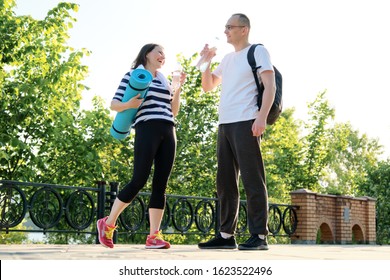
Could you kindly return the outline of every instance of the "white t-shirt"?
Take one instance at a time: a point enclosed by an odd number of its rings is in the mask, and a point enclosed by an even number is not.
[[[222,124],[251,120],[255,119],[258,111],[257,102],[257,90],[252,71],[247,59],[247,54],[250,47],[250,46],[240,51],[227,54],[222,60],[218,67],[211,73],[222,79],[222,87],[219,108],[219,123]],[[257,65],[262,67],[257,71],[260,73],[266,70],[273,70],[273,68],[268,51],[261,45],[256,47],[254,54]]]
[[[151,120],[163,120],[168,121],[174,123],[174,117],[172,111],[171,104],[173,92],[166,78],[161,72],[157,71],[157,75],[153,79],[149,87],[144,101],[138,109],[132,125],[134,127],[137,123],[146,121]],[[128,71],[122,79],[116,92],[113,98],[122,102],[123,97],[127,87],[129,83],[130,77],[133,70]],[[142,64],[137,69],[145,69]]]

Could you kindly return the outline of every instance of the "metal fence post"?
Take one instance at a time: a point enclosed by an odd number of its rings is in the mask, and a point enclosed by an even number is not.
[[[96,182],[99,190],[98,194],[97,209],[97,220],[103,218],[105,214],[106,195],[106,181],[98,181]]]
[[[119,185],[121,183],[115,182],[109,182],[110,187],[109,198],[109,211],[112,208],[115,201],[116,197],[118,193]],[[117,231],[114,231],[113,240],[114,245],[116,242],[117,244],[117,239],[118,239],[117,235]]]
[[[215,202],[216,204],[215,221],[215,236],[216,236],[220,229],[220,212],[221,214],[220,204],[217,193],[215,193],[215,197],[217,198]]]
[[[104,217],[105,213],[106,195],[106,182],[104,181],[98,181],[96,182],[99,190],[97,194],[98,194],[97,201],[97,219],[95,220],[98,220]],[[98,233],[96,235],[96,244],[99,244],[99,240]]]

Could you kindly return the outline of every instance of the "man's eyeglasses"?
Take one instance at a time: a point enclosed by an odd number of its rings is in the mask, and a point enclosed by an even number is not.
[[[225,29],[229,31],[233,29],[234,28],[238,28],[236,27],[242,28],[247,26],[241,26],[231,25],[227,25],[226,24]]]

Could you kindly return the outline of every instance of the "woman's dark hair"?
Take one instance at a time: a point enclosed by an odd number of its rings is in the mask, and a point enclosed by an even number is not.
[[[158,44],[150,43],[151,44],[147,44],[142,47],[138,55],[134,61],[132,65],[132,69],[138,68],[137,67],[141,64],[145,66],[147,61],[147,57],[146,59],[147,54],[154,50],[155,47],[159,46]]]

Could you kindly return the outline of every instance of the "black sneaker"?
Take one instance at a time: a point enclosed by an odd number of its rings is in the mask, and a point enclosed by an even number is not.
[[[241,250],[268,250],[267,238],[263,239],[262,239],[258,237],[258,234],[252,234],[252,235],[245,243],[239,244],[238,249]]]
[[[234,236],[231,237],[227,239],[223,238],[219,232],[218,235],[214,238],[206,242],[200,243],[198,245],[199,248],[202,249],[236,249],[237,247],[236,241]]]

